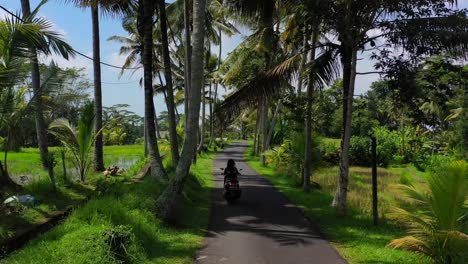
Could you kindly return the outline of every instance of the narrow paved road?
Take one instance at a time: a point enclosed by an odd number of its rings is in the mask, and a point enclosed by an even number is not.
[[[200,264],[216,263],[249,264],[253,263],[264,264],[313,263],[328,264],[347,263],[327,241],[323,239],[311,228],[310,224],[296,207],[295,207],[265,179],[257,174],[244,160],[243,155],[247,147],[246,141],[234,144],[216,157],[214,164],[215,186],[210,224],[204,247],[197,255],[195,263]],[[238,168],[243,170],[239,180],[242,190],[242,197],[236,204],[230,205],[222,198],[223,178],[220,168],[224,168],[228,159],[235,159]]]

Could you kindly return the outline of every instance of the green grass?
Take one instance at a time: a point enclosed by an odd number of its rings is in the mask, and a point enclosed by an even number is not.
[[[386,247],[390,240],[404,236],[404,230],[391,220],[384,221],[377,227],[372,225],[372,221],[367,208],[370,204],[362,200],[371,201],[370,192],[369,177],[362,172],[367,173],[367,169],[359,168],[352,169],[350,184],[350,206],[347,217],[338,216],[334,209],[330,207],[334,193],[337,175],[336,168],[327,168],[312,177],[313,181],[318,181],[323,187],[322,191],[315,190],[305,194],[297,184],[297,179],[278,173],[270,166],[265,167],[261,165],[260,158],[250,155],[251,150],[246,152],[245,157],[249,164],[262,175],[269,179],[279,191],[283,192],[292,202],[302,209],[309,218],[320,227],[325,235],[338,250],[342,256],[351,263],[432,263],[428,257],[412,252],[393,249]],[[389,173],[381,178],[381,184],[389,184],[399,181],[399,177]],[[394,204],[391,197],[387,201]]]
[[[23,148],[18,152],[8,152],[8,167],[10,175],[14,176],[17,175],[24,175],[47,176],[47,173],[42,169],[39,152],[38,148]],[[106,166],[119,166],[128,169],[132,165],[143,157],[143,145],[123,145],[121,146],[104,146],[104,161]],[[54,172],[58,175],[62,175],[62,165],[58,147],[50,147],[49,152],[57,152],[57,165]],[[74,167],[73,166],[70,155],[67,153],[66,164],[68,168]],[[1,153],[2,162],[3,160],[3,153]],[[163,149],[163,153],[167,150]],[[88,172],[92,175],[92,171]],[[163,144],[162,149],[166,144]]]
[[[146,177],[144,181],[138,184],[130,184],[117,183],[111,187],[109,192],[93,199],[85,206],[74,211],[67,220],[44,235],[32,241],[25,247],[3,261],[3,263],[119,263],[111,251],[104,234],[109,230],[113,230],[118,226],[122,225],[131,228],[130,243],[127,248],[127,261],[133,263],[191,263],[197,251],[201,247],[208,221],[213,183],[212,178],[212,160],[215,154],[207,153],[198,158],[196,166],[192,166],[190,177],[186,183],[183,195],[183,203],[179,211],[179,222],[176,228],[163,225],[155,215],[157,198],[167,183]]]
[[[82,203],[88,196],[92,195],[97,184],[105,179],[101,173],[89,172],[87,184],[76,183],[70,184],[65,184],[62,171],[62,165],[60,159],[55,169],[55,175],[57,179],[58,190],[57,193],[53,193],[51,183],[48,175],[42,168],[39,152],[37,148],[24,148],[19,152],[12,152],[8,154],[9,166],[9,171],[11,175],[34,175],[34,180],[26,185],[19,193],[9,190],[3,190],[0,194],[0,198],[4,199],[12,195],[32,194],[41,201],[41,205],[31,208],[19,206],[14,213],[8,214],[0,210],[0,242],[13,236],[18,233],[44,221],[52,211],[62,210],[70,206],[75,206]],[[112,166],[116,165],[121,166],[127,169],[123,176],[119,177],[114,177],[109,181],[124,181],[138,173],[144,164],[143,149],[143,145],[128,145],[124,146],[104,146],[105,162],[107,166]],[[57,147],[51,147],[49,151],[58,151]],[[162,144],[161,148],[165,152],[166,145]],[[68,166],[73,166],[69,159],[67,162]],[[67,172],[70,173],[70,167]]]

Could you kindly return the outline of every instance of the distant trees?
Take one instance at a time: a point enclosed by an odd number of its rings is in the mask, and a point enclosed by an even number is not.
[[[130,105],[122,104],[119,104],[108,107],[103,107],[103,124],[105,127],[103,131],[103,139],[105,145],[113,145],[134,144],[137,139],[143,137],[144,121],[142,117],[126,109]]]

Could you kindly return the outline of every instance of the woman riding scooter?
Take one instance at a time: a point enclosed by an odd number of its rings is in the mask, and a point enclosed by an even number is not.
[[[227,163],[227,167],[224,170],[224,184],[225,184],[227,179],[232,180],[230,179],[237,180],[237,176],[240,174],[235,165],[235,161],[233,159],[229,159]]]

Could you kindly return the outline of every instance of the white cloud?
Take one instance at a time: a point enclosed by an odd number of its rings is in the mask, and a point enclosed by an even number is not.
[[[92,61],[88,59],[77,54],[74,58],[69,58],[68,60],[59,55],[55,54],[54,54],[50,56],[41,55],[39,59],[41,63],[48,64],[52,62],[53,61],[58,64],[61,68],[82,68],[84,69],[84,73],[90,76],[92,71]],[[91,57],[92,57],[92,52],[88,52],[84,54]]]

